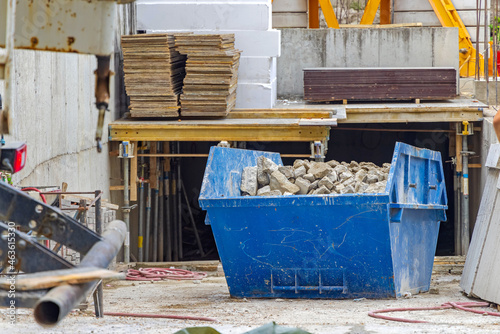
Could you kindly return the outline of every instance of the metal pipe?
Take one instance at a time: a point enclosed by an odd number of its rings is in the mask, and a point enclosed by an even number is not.
[[[96,198],[95,205],[95,231],[98,235],[102,235],[103,231],[102,217],[101,206],[101,201],[102,191],[96,189],[95,194]],[[95,313],[97,318],[102,318],[104,313],[103,306],[103,286],[101,280],[98,285],[94,294],[94,301]]]
[[[129,161],[128,157],[123,159],[124,167],[124,199],[123,216],[127,229],[127,233],[124,245],[123,247],[124,251],[124,263],[130,263],[130,241],[129,243],[130,237],[130,209],[129,186]]]
[[[88,283],[73,285],[63,285],[54,288],[36,303],[34,310],[34,316],[36,321],[43,326],[54,326],[66,316],[92,289],[97,281],[93,281]],[[92,267],[107,268],[119,251],[127,235],[127,228],[124,222],[116,220],[110,223],[103,235],[102,240],[94,244],[90,250],[81,262],[79,267]]]
[[[165,201],[166,233],[166,261],[172,261],[172,243],[171,222],[171,206],[170,199],[171,201],[170,194],[170,172],[167,167],[164,173],[164,183]]]
[[[181,183],[181,170],[180,161],[181,160],[177,159],[177,186],[178,208],[178,239],[179,255],[179,259],[183,259],[183,251],[182,220],[182,214]],[[181,143],[177,142],[177,154],[180,150],[180,144]]]
[[[144,158],[141,158],[141,174],[139,190],[139,200],[138,207],[139,205],[138,224],[138,254],[139,262],[144,262],[143,251],[143,234],[144,204],[145,206],[144,199]]]
[[[147,194],[146,205],[146,223],[145,236],[144,249],[145,247],[144,254],[144,260],[148,262],[150,258],[149,253],[150,232],[151,224],[151,186],[152,185],[148,184]]]
[[[5,79],[5,94],[3,104],[3,108],[0,112],[0,133],[5,134],[9,134],[10,129],[10,109],[13,104],[13,93],[15,78],[15,70],[14,45],[15,26],[16,18],[16,0],[9,0],[6,9],[6,27],[5,52],[3,53],[1,62],[5,64],[3,72],[4,77],[0,79]]]
[[[454,187],[454,232],[455,230],[454,237],[454,250],[456,256],[461,255],[461,250],[462,252],[461,245],[461,218],[460,220],[461,214],[460,204],[461,198],[461,173],[456,170],[456,166],[455,164]]]
[[[158,261],[164,261],[164,196],[163,173],[163,167],[161,159],[160,161],[160,168],[158,176],[159,176],[159,180],[158,184],[160,192],[159,191],[158,221],[159,222],[158,229],[158,246],[157,250],[158,254]]]
[[[172,160],[171,171],[171,187],[172,195],[171,193],[172,201],[172,217],[171,221],[172,227],[172,261],[179,261],[178,246],[178,221],[177,217],[179,213],[177,210],[178,206],[177,202],[178,198],[177,193],[177,170],[176,166],[179,160]],[[176,152],[175,146],[173,142],[171,152]]]
[[[468,136],[463,134],[462,139],[463,161],[462,188],[462,204],[461,208],[462,212],[461,223],[462,226],[461,231],[461,237],[462,255],[467,255],[470,240],[469,233],[469,188],[468,165]]]
[[[160,189],[156,188],[153,193],[154,199],[154,205],[153,210],[154,208],[153,217],[153,233],[152,252],[152,261],[157,262],[158,239],[158,216],[159,194],[159,190]]]

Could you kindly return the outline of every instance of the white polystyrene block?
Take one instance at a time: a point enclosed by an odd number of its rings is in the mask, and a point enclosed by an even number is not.
[[[272,28],[272,19],[271,6],[265,2],[246,2],[242,1],[222,2],[178,1],[157,0],[155,1],[145,1],[137,3],[137,26],[139,30],[169,30],[190,31],[197,30],[201,31],[224,30],[251,30],[264,31]]]
[[[277,96],[277,91],[276,80],[269,84],[259,83],[238,83],[236,101],[236,108],[251,108],[262,109],[273,108],[276,102]]]
[[[277,73],[276,64],[276,57],[241,57],[240,60],[238,75],[238,83],[272,83],[276,78]]]
[[[248,31],[226,30],[216,30],[208,32],[206,31],[192,31],[195,33],[205,34],[209,33],[226,34],[235,34],[235,48],[242,51],[241,57],[279,57],[281,53],[281,30],[272,29],[267,31]],[[147,28],[146,33],[160,33],[177,31],[179,30],[168,30],[162,29],[156,30]]]
[[[308,0],[278,0],[272,3],[272,11],[275,12],[307,12],[308,10]]]
[[[289,13],[273,12],[273,28],[308,28],[308,17],[307,13]]]

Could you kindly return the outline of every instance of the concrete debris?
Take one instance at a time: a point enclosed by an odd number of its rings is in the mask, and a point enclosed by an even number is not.
[[[305,166],[302,165],[301,167],[295,168],[294,173],[295,178],[297,179],[304,176],[307,172]]]
[[[271,190],[279,190],[283,193],[285,192],[289,192],[293,194],[297,193],[300,189],[297,185],[294,184],[289,181],[284,174],[277,170],[270,175],[270,184]]]
[[[303,178],[311,182],[314,182],[316,179],[313,174],[308,173],[304,175]]]
[[[278,169],[287,179],[295,178],[294,168],[291,166],[279,166]]]
[[[296,185],[298,186],[300,190],[299,190],[298,194],[303,194],[301,195],[307,194],[310,189],[311,183],[311,182],[307,180],[300,177],[296,179],[295,184]]]
[[[308,171],[309,174],[313,174],[316,179],[320,179],[329,174],[332,170],[332,169],[327,163],[321,162],[312,162],[310,167]]]
[[[264,158],[265,157],[261,156],[258,158],[257,165],[257,178],[259,186],[265,186],[269,184],[269,176],[264,170],[263,164]]]
[[[325,186],[321,186],[321,187],[314,191],[313,194],[321,195],[322,194],[329,194],[332,192]]]
[[[330,190],[333,188],[333,183],[329,178],[328,176],[324,176],[318,183],[319,188],[320,187],[324,186]]]
[[[279,166],[270,159],[260,156],[258,160],[257,166],[245,168],[242,175],[242,182],[241,187],[242,195],[272,196],[289,195],[312,195],[371,193],[384,193],[386,188],[391,164],[385,163],[380,167],[371,162],[340,162],[333,160],[326,162],[319,162],[297,159],[292,166]]]
[[[242,174],[242,179],[241,186],[240,188],[242,193],[246,193],[251,196],[255,196],[257,193],[258,188],[257,179],[257,168],[256,166],[254,167],[245,167]]]

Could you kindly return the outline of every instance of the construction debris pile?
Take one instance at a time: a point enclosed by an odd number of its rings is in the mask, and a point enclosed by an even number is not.
[[[183,92],[180,99],[181,103],[181,116],[226,116],[236,104],[236,92],[240,52],[234,48],[234,34],[207,34],[203,35],[179,34],[175,36],[175,46],[180,53],[187,55],[186,70],[186,76],[184,80]]]
[[[384,193],[386,186],[391,164],[385,163],[380,167],[370,162],[340,162],[333,160],[326,162],[317,162],[297,159],[292,166],[279,166],[271,160],[263,156],[259,156],[257,166],[243,168],[242,181],[240,189],[243,196],[310,195],[361,193]]]
[[[137,35],[122,36],[122,45],[124,60],[124,72],[126,91],[130,99],[131,117],[178,117],[179,103],[179,96],[181,92],[185,73],[186,56],[179,53],[175,48],[175,37],[171,34],[141,34]]]

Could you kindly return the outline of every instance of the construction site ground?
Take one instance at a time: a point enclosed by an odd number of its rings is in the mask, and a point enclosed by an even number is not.
[[[312,333],[324,334],[345,333],[500,333],[500,317],[471,313],[455,309],[393,313],[388,315],[410,319],[427,321],[428,323],[407,323],[390,321],[369,317],[368,312],[381,309],[437,306],[450,301],[476,301],[465,296],[459,286],[460,276],[453,272],[453,267],[450,275],[447,270],[432,274],[431,293],[414,294],[408,298],[376,300],[362,299],[358,300],[276,299],[240,299],[231,297],[225,279],[221,273],[213,272],[206,278],[200,281],[175,281],[171,280],[156,282],[113,281],[104,283],[104,312],[139,313],[204,317],[216,318],[217,322],[106,316],[101,319],[96,319],[93,314],[93,304],[85,311],[75,310],[55,327],[44,329],[36,323],[30,309],[18,309],[17,323],[10,325],[7,319],[7,309],[0,309],[1,319],[0,332],[5,333],[172,333],[188,327],[210,326],[222,333],[240,334],[274,321],[280,325],[300,328]],[[495,312],[497,307],[490,307],[481,309]]]

